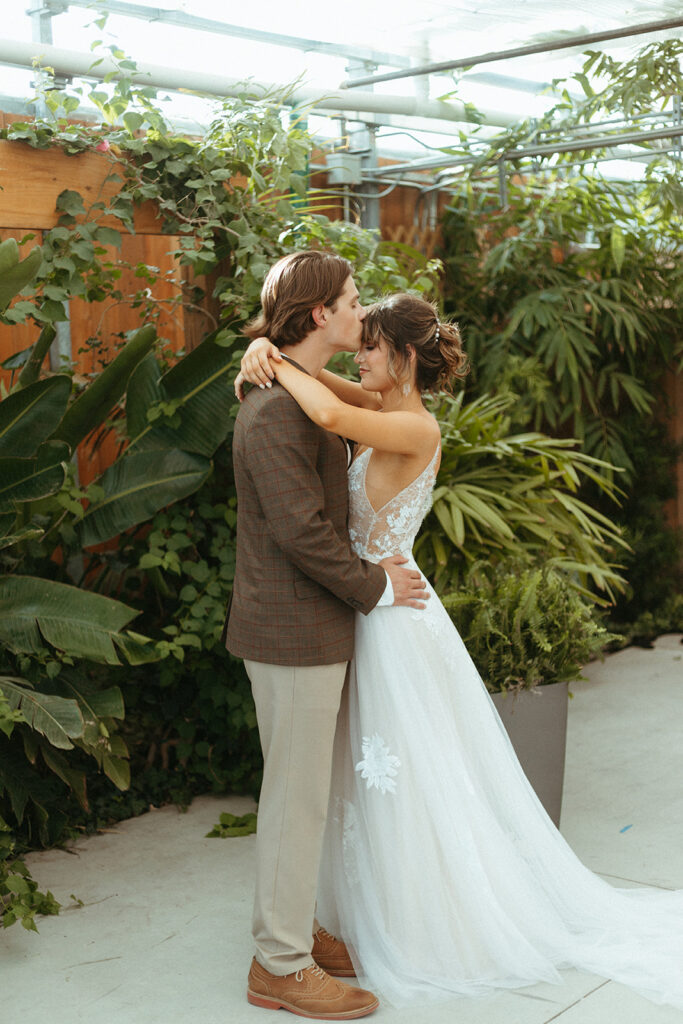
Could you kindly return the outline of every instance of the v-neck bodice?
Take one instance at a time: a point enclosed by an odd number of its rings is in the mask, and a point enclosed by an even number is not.
[[[356,457],[349,470],[349,504],[350,508],[349,531],[352,545],[357,554],[371,561],[377,562],[393,553],[410,556],[416,535],[425,516],[430,509],[440,447],[438,446],[430,462],[415,479],[395,495],[378,510],[374,509],[369,500],[366,489],[366,473],[373,449],[369,448]]]

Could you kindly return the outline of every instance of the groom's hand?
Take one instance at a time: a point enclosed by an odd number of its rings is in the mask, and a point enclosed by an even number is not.
[[[379,563],[386,571],[391,581],[394,593],[394,606],[407,606],[422,609],[430,596],[426,591],[426,583],[419,571],[412,569],[407,569],[403,567],[408,560],[405,556],[396,555],[384,559]]]

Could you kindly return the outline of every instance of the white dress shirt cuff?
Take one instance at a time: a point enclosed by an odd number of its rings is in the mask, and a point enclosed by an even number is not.
[[[387,582],[385,590],[377,603],[376,607],[393,605],[394,601],[394,593],[392,583],[387,573]]]

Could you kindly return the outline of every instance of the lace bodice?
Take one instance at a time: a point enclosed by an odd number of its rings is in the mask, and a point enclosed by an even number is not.
[[[368,448],[355,458],[349,470],[349,533],[353,549],[359,556],[375,562],[395,553],[410,557],[415,538],[423,520],[430,508],[440,445],[430,462],[414,481],[404,488],[378,510],[374,510],[367,496],[365,484],[367,468],[373,450]]]

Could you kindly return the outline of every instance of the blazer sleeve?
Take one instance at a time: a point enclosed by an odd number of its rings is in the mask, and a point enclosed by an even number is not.
[[[324,513],[326,495],[316,466],[321,440],[319,429],[302,412],[285,391],[280,394],[273,394],[269,403],[261,408],[250,425],[245,452],[252,482],[273,540],[299,570],[355,609],[367,614],[377,603],[385,590],[387,577],[382,567],[361,559],[353,553],[347,538],[341,538]]]

